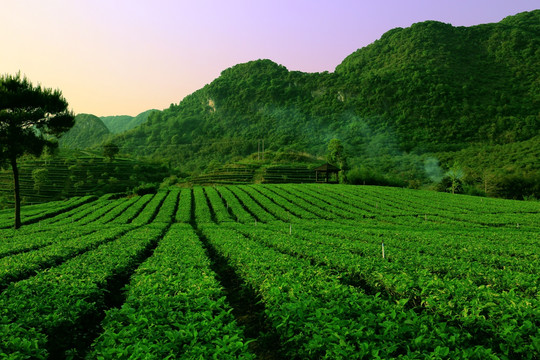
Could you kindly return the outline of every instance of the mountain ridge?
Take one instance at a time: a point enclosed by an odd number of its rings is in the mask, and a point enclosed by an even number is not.
[[[82,113],[75,116],[75,125],[59,139],[59,146],[63,148],[72,149],[87,149],[103,143],[111,134],[109,130],[102,120],[95,115]]]
[[[171,166],[184,172],[201,172],[212,163],[225,163],[243,158],[256,151],[263,138],[268,150],[306,152],[320,156],[325,155],[328,142],[333,138],[341,140],[351,160],[350,166],[359,168],[368,163],[373,167],[388,170],[384,162],[397,163],[397,159],[406,156],[412,170],[396,169],[402,178],[422,176],[417,169],[424,160],[423,154],[456,152],[475,146],[520,143],[529,146],[527,141],[540,133],[540,10],[508,16],[500,22],[469,27],[458,27],[435,21],[416,23],[409,27],[392,29],[371,44],[357,50],[345,58],[333,72],[309,73],[293,71],[268,59],[261,59],[235,65],[222,71],[220,76],[167,109],[150,113],[146,122],[113,138],[123,152],[167,161]],[[452,159],[446,156],[448,162],[440,165],[449,169]]]
[[[400,144],[406,151],[429,144],[435,135],[439,143],[444,141],[451,145],[463,140],[467,143],[488,140],[495,143],[508,141],[503,134],[515,119],[507,119],[517,112],[522,113],[510,130],[517,138],[508,140],[525,140],[535,135],[539,102],[536,93],[538,82],[533,75],[538,69],[537,53],[528,54],[526,62],[521,61],[523,48],[531,53],[539,42],[538,37],[518,40],[525,44],[515,49],[513,43],[492,47],[501,39],[514,41],[524,27],[518,19],[540,19],[540,10],[505,18],[504,23],[485,24],[467,28],[431,21],[414,24],[410,28],[390,30],[378,40],[346,57],[333,73],[304,73],[290,70],[269,60],[258,60],[236,65],[223,71],[214,81],[184,98],[178,105],[173,105],[154,118],[153,123],[174,118],[180,129],[185,127],[187,131],[174,133],[186,143],[192,142],[193,138],[187,135],[198,121],[202,125],[198,135],[208,137],[221,133],[227,128],[248,125],[250,137],[267,132],[253,127],[253,123],[262,122],[264,127],[278,119],[275,111],[284,112],[298,123],[308,121],[315,126],[318,121],[327,122],[318,128],[328,128],[331,123],[348,116],[359,117],[373,129],[393,130],[398,136]],[[454,121],[450,130],[439,126],[440,118]],[[524,86],[515,89],[507,86],[513,78],[522,81]],[[422,44],[427,49],[411,48],[411,44]],[[472,59],[469,55],[473,48],[478,48]],[[416,130],[414,134],[406,134],[412,129]],[[240,134],[248,130],[240,128]],[[408,44],[405,38],[412,39]]]
[[[143,123],[148,119],[149,114],[153,111],[159,111],[155,109],[151,109],[143,112],[135,116],[124,115],[102,116],[100,118],[104,123],[107,127],[111,133],[116,134],[130,130]]]

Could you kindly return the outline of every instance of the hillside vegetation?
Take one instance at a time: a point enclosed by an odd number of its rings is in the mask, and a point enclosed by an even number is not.
[[[59,145],[61,148],[72,149],[86,149],[94,147],[101,144],[112,134],[99,117],[89,114],[78,114],[75,118],[75,125],[59,139]]]
[[[116,134],[124,132],[130,130],[143,123],[147,120],[150,113],[158,110],[148,110],[134,117],[128,115],[106,116],[100,118],[112,134]]]
[[[540,127],[539,119],[540,99],[540,10],[507,18],[496,24],[488,24],[471,27],[457,27],[433,21],[419,23],[405,29],[395,29],[385,34],[373,44],[350,55],[336,69],[343,91],[348,94],[348,104],[365,116],[382,115],[381,122],[388,122],[398,135],[400,147],[404,149],[424,148],[447,149],[462,143],[479,142],[507,143],[527,139],[538,134]]]
[[[224,163],[257,152],[258,139],[264,139],[267,150],[308,152],[317,156],[324,156],[329,139],[336,138],[342,141],[356,172],[404,184],[427,183],[430,178],[423,169],[425,160],[432,157],[440,160],[441,171],[446,172],[457,160],[464,161],[461,150],[511,144],[527,153],[532,151],[527,141],[540,133],[540,10],[507,17],[502,22],[468,27],[457,27],[434,21],[418,23],[408,28],[394,28],[372,44],[358,50],[346,58],[333,73],[304,73],[290,70],[269,60],[259,60],[237,65],[223,71],[217,79],[164,111],[151,113],[146,123],[115,138],[123,152],[166,160],[183,171],[196,172],[206,169],[211,162]],[[529,158],[520,171],[537,177],[537,168],[530,168],[539,158]],[[512,161],[501,154],[495,162],[505,168],[512,166]],[[481,161],[487,168],[475,168],[476,172],[496,170],[492,162]]]
[[[78,115],[76,126],[60,141],[61,147],[76,148],[100,147],[107,141],[118,144],[122,154],[134,157],[147,157],[167,164],[176,176],[199,175],[220,166],[250,159],[263,148],[276,159],[307,155],[324,160],[330,140],[340,139],[347,157],[346,177],[350,183],[391,185],[448,189],[447,175],[452,168],[461,174],[459,192],[516,198],[540,197],[539,141],[540,123],[540,9],[507,17],[498,23],[459,27],[434,21],[427,21],[388,31],[378,40],[346,57],[334,72],[308,73],[288,70],[283,66],[266,59],[236,65],[223,71],[217,79],[162,111],[150,110],[135,116],[111,116],[99,118],[89,115]]]

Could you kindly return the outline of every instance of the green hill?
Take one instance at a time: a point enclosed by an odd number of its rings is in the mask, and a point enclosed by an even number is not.
[[[457,27],[433,21],[419,23],[405,29],[398,28],[384,34],[380,40],[350,55],[336,68],[346,103],[364,117],[382,115],[376,122],[369,122],[373,126],[389,124],[398,135],[401,147],[407,149],[422,147],[439,149],[472,141],[505,143],[528,139],[537,134],[540,129],[538,114],[540,106],[540,83],[538,75],[540,68],[540,10],[507,18],[496,24],[488,24],[471,27]]]
[[[129,123],[133,118],[132,116],[126,115],[118,115],[114,116],[110,116],[100,117],[103,123],[104,123],[111,133],[118,133],[122,132],[122,130],[125,124]]]
[[[143,123],[147,120],[150,113],[158,110],[148,110],[134,117],[132,116],[125,115],[100,117],[100,118],[112,134],[116,134],[124,132],[130,130]]]
[[[507,18],[499,23],[467,27],[457,27],[433,21],[415,24],[408,28],[391,30],[374,43],[351,54],[331,73],[314,73],[291,72],[269,60],[260,60],[237,65],[223,71],[220,77],[163,112],[152,113],[147,123],[122,137],[123,143],[135,152],[170,157],[174,154],[194,153],[203,157],[214,149],[228,157],[251,152],[257,138],[266,138],[269,148],[291,147],[317,153],[322,151],[329,138],[338,137],[346,141],[356,156],[364,155],[375,136],[400,151],[450,150],[463,148],[472,142],[491,143],[507,143],[532,138],[540,129],[538,117],[540,86],[539,78],[540,10]],[[216,145],[217,140],[230,142],[223,146]],[[181,161],[185,156],[179,155],[176,160]]]
[[[75,118],[75,125],[66,133],[60,138],[59,142],[60,148],[79,149],[86,149],[100,144],[106,140],[109,136],[110,132],[100,118],[90,114],[78,114]]]
[[[75,118],[75,126],[60,138],[59,143],[60,147],[68,149],[89,149],[100,145],[110,138],[111,134],[116,134],[124,132],[133,128],[145,122],[150,114],[155,110],[148,110],[134,117],[125,115],[101,117],[101,118],[91,114],[78,114]]]
[[[267,150],[278,152],[303,152],[318,156],[325,156],[328,142],[334,138],[341,140],[349,157],[357,181],[366,182],[367,177],[377,182],[416,186],[430,182],[430,175],[425,169],[425,162],[434,157],[439,160],[442,175],[460,158],[459,151],[514,143],[524,153],[530,152],[533,142],[527,141],[540,133],[540,9],[508,17],[500,22],[469,27],[458,27],[434,21],[418,23],[404,29],[398,28],[385,33],[380,39],[348,56],[332,73],[306,73],[290,70],[269,60],[259,60],[236,65],[223,71],[217,79],[164,111],[151,113],[145,123],[116,137],[114,141],[122,147],[122,152],[162,160],[184,172],[201,172],[211,164],[222,164],[244,158],[257,151],[263,139]],[[538,176],[538,171],[533,165],[539,159],[527,157],[527,163],[520,163],[526,176]],[[514,160],[499,151],[497,163],[506,168],[511,167]],[[489,168],[494,168],[493,162],[479,161]]]

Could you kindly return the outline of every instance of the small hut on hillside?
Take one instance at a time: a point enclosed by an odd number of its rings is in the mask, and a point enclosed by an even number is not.
[[[339,178],[338,174],[341,169],[331,164],[327,163],[324,164],[314,169],[315,173],[316,182],[335,183],[337,183]],[[335,174],[335,180],[333,180],[333,174]]]

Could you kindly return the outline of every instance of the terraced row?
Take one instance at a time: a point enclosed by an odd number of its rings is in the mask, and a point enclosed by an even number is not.
[[[229,358],[308,359],[331,358],[419,358],[536,359],[540,353],[539,254],[540,206],[536,203],[492,200],[408,190],[311,184],[307,185],[247,185],[173,189],[133,198],[82,198],[24,209],[26,224],[21,230],[0,229],[0,337],[0,357],[15,358]],[[0,224],[9,224],[10,213],[1,212]]]

